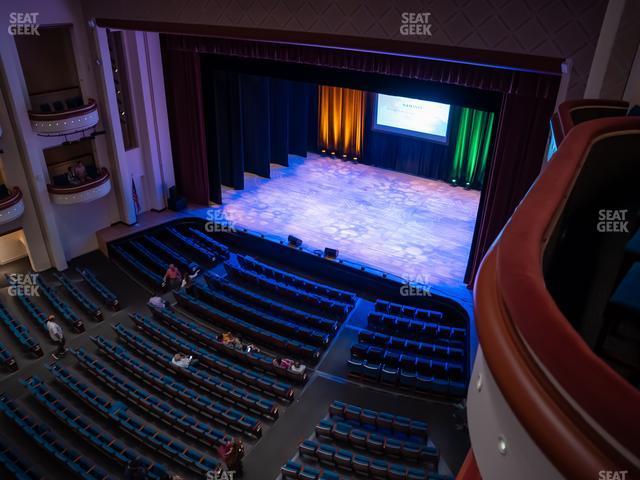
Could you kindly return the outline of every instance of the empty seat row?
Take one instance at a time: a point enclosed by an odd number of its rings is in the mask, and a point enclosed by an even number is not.
[[[222,278],[217,274],[209,272],[204,276],[210,289],[222,291],[233,298],[240,300],[246,304],[252,305],[265,311],[291,319],[302,325],[308,325],[325,332],[335,332],[338,328],[338,322],[285,304]]]
[[[415,461],[425,462],[436,466],[439,459],[438,449],[423,442],[411,440],[402,440],[392,436],[369,431],[346,422],[336,422],[328,420],[322,420],[315,428],[316,436],[325,437],[341,442],[350,444],[356,448],[364,449],[379,455],[389,455]]]
[[[327,285],[307,279],[289,272],[284,271],[263,263],[249,256],[238,255],[238,261],[241,266],[247,270],[251,270],[278,281],[287,284],[303,289],[311,293],[340,301],[347,304],[355,304],[357,297],[354,293],[331,287]]]
[[[411,319],[440,322],[445,318],[443,313],[437,310],[425,309],[394,303],[378,299],[375,304],[375,311],[392,315],[405,317]]]
[[[463,381],[454,380],[447,377],[439,377],[431,375],[424,375],[412,370],[405,370],[401,368],[387,366],[377,362],[352,358],[347,361],[347,367],[349,375],[356,376],[365,380],[397,387],[402,387],[423,392],[429,392],[460,397],[466,393],[466,387]]]
[[[192,269],[192,265],[199,269],[200,267],[194,262],[166,244],[166,243],[159,240],[155,237],[151,235],[144,235],[144,240],[149,244],[153,246],[158,254],[170,263],[176,264],[184,273]]]
[[[170,235],[181,243],[181,245],[211,262],[216,261],[221,254],[219,249],[213,248],[211,244],[207,243],[206,245],[197,240],[183,234],[173,227],[168,227],[166,230]]]
[[[248,283],[269,291],[275,294],[291,299],[307,306],[322,310],[333,318],[345,319],[351,310],[353,306],[336,300],[332,300],[293,286],[279,282],[263,275],[226,262],[225,267],[228,274],[235,280]]]
[[[431,342],[422,342],[400,337],[391,336],[386,334],[364,330],[362,330],[358,335],[359,342],[364,344],[377,346],[385,349],[402,353],[412,353],[418,356],[433,358],[437,358],[449,361],[453,361],[463,363],[465,360],[465,350],[461,347],[456,347],[449,345],[444,345]]]
[[[71,327],[74,332],[80,333],[85,331],[84,323],[77,315],[57,294],[43,279],[41,275],[39,275],[37,281],[39,287],[39,291],[43,293],[43,295],[49,302],[53,308],[65,322],[67,324]]]
[[[127,353],[120,348],[104,342],[98,344],[103,352],[137,378],[157,391],[163,396],[169,396],[181,400],[184,405],[196,412],[204,415],[221,424],[259,438],[262,433],[262,424],[256,419],[220,402],[214,401],[205,395],[202,395],[170,376],[162,374],[143,363],[131,358],[127,360],[119,357],[121,353]],[[181,426],[195,438],[205,440],[210,443],[223,444],[230,439],[225,433],[201,422],[197,422],[194,418],[162,401],[145,390],[132,383],[86,353],[83,349],[72,351],[82,365],[99,380],[118,394],[126,398],[134,400],[141,408],[152,413],[166,423],[177,428]]]
[[[209,248],[213,250],[221,257],[225,259],[229,257],[229,250],[227,246],[215,240],[205,233],[190,226],[188,229],[189,234],[204,242],[207,246]]]
[[[4,344],[0,342],[0,366],[4,369],[8,371],[15,371],[18,369],[18,365],[13,354],[10,352]]]
[[[375,312],[368,315],[368,325],[370,329],[378,330],[387,333],[398,333],[408,338],[423,339],[427,339],[440,342],[454,342],[462,346],[466,338],[466,331],[464,328],[452,327],[438,323],[415,320]]]
[[[23,324],[14,318],[2,303],[0,303],[0,319],[7,328],[20,344],[24,350],[34,355],[39,357],[43,355],[42,349],[38,342],[33,338],[28,328]]]
[[[235,300],[221,293],[202,286],[196,286],[195,291],[198,298],[215,307],[245,319],[252,323],[261,325],[268,329],[292,336],[313,345],[320,346],[326,346],[329,342],[331,337],[326,333],[294,322],[281,319],[269,313],[256,309],[251,306]]]
[[[126,245],[132,253],[156,271],[164,273],[167,270],[169,263],[155,254],[139,241],[135,240],[130,240]]]
[[[43,480],[45,477],[39,473],[30,465],[30,461],[10,447],[8,442],[1,438],[0,439],[0,464],[7,471],[17,480]],[[13,444],[16,442],[10,442]]]
[[[143,456],[138,452],[96,425],[94,421],[72,409],[70,405],[57,394],[50,390],[44,382],[37,377],[31,377],[21,382],[38,402],[70,428],[74,432],[94,447],[111,459],[124,466],[134,461],[144,467],[148,478],[156,480],[164,480],[168,470],[162,465],[155,464]]]
[[[351,350],[351,358],[356,359],[379,363],[386,367],[393,369],[401,369],[408,372],[415,371],[423,375],[430,375],[460,381],[465,381],[465,370],[462,363],[454,362],[450,362],[407,354],[398,353],[394,351],[390,351],[380,347],[357,343],[352,345]]]
[[[139,316],[131,316],[132,319],[138,328],[155,340],[171,349],[193,355],[209,368],[218,373],[238,381],[251,388],[259,391],[268,393],[288,401],[292,401],[294,397],[294,390],[290,385],[271,376],[262,374],[251,369],[243,367],[231,361],[210,352],[158,325],[149,319]]]
[[[92,317],[97,321],[103,321],[103,316],[99,307],[92,301],[81,291],[64,275],[55,273],[54,275],[61,283],[79,307],[86,313]]]
[[[47,426],[37,423],[22,411],[15,402],[7,397],[5,393],[0,396],[0,411],[17,426],[28,436],[42,448],[65,467],[80,478],[87,480],[106,480],[110,478],[108,473],[72,448],[57,435]]]
[[[341,477],[335,472],[325,469],[320,469],[313,466],[305,465],[297,462],[289,461],[281,467],[282,479],[301,480],[339,480]]]
[[[335,400],[329,405],[329,413],[332,418],[344,419],[345,421],[371,429],[379,433],[385,434],[389,433],[406,437],[414,440],[419,439],[428,440],[429,432],[428,424],[422,421],[416,420],[403,416],[396,415],[386,412],[380,412],[363,408],[359,406]]]
[[[118,245],[112,245],[110,249],[136,273],[140,275],[155,288],[159,288],[163,282],[163,277],[146,266],[135,257],[127,252],[124,248]]]
[[[87,283],[94,293],[100,297],[102,301],[115,311],[119,310],[120,306],[119,301],[116,295],[100,281],[96,277],[90,269],[84,267],[83,269],[77,268],[76,270]]]
[[[248,351],[235,348],[231,345],[227,345],[218,339],[218,335],[208,329],[202,328],[190,321],[176,314],[172,309],[168,308],[158,309],[153,307],[149,307],[155,318],[170,328],[190,338],[194,338],[207,348],[210,348],[220,353],[237,360],[249,366],[275,374],[277,376],[293,380],[298,383],[302,383],[306,381],[308,376],[306,372],[299,373],[273,365],[274,357],[265,353],[254,350]]]
[[[209,457],[194,449],[187,446],[178,440],[169,437],[154,426],[145,422],[139,417],[130,412],[123,402],[113,402],[97,394],[77,379],[67,370],[55,364],[47,366],[56,379],[69,390],[97,412],[114,421],[117,426],[146,446],[179,463],[200,475],[204,476],[207,472],[216,468],[218,463]]]
[[[30,318],[31,318],[35,321],[40,328],[44,332],[48,335],[48,330],[46,324],[47,320],[47,316],[28,296],[18,293],[16,296],[20,304]]]
[[[278,404],[273,400],[241,388],[217,375],[213,375],[197,367],[191,366],[184,368],[177,367],[171,363],[172,355],[148,342],[138,342],[138,336],[125,329],[120,323],[112,327],[125,343],[138,354],[143,356],[162,368],[175,370],[180,369],[181,373],[193,383],[206,390],[219,398],[234,402],[241,407],[272,419],[278,418]]]
[[[189,295],[186,291],[175,291],[174,295],[180,305],[187,309],[195,312],[205,318],[212,320],[217,325],[237,333],[248,336],[271,348],[299,356],[309,360],[317,360],[320,355],[320,350],[313,346],[291,338],[278,334],[266,329],[257,326],[217,309],[193,296]]]
[[[427,480],[427,471],[421,468],[413,467],[408,467],[402,464],[391,463],[381,458],[373,458],[344,449],[335,447],[329,444],[325,444],[306,439],[299,447],[299,453],[304,457],[308,457],[321,462],[365,476],[393,480]]]

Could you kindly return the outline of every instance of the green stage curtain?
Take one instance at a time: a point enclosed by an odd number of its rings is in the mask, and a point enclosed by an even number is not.
[[[493,129],[495,114],[491,112],[487,112],[468,108],[462,108],[459,126],[451,168],[450,182],[468,188],[481,189],[486,170]]]

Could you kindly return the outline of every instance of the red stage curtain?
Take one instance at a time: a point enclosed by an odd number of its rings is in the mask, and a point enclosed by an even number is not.
[[[364,126],[365,92],[346,88],[326,86],[319,86],[319,147],[330,152],[335,151],[337,155],[345,154],[351,157],[361,158]]]
[[[179,193],[185,196],[192,203],[208,205],[210,200],[209,179],[205,134],[203,101],[201,84],[200,55],[194,52],[184,52],[163,48],[163,61],[165,73],[167,103],[169,116],[175,177]]]

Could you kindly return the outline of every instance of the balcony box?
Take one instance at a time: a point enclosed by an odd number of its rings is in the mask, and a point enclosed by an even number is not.
[[[111,184],[109,172],[106,168],[102,168],[98,177],[81,185],[58,186],[49,184],[47,188],[53,203],[61,205],[69,205],[87,203],[96,200],[105,196],[111,191]]]
[[[41,113],[29,112],[32,128],[36,134],[43,136],[51,136],[66,135],[83,131],[95,127],[99,120],[97,105],[94,99],[89,99],[87,104],[79,107],[57,112],[45,113]]]
[[[0,200],[0,224],[6,224],[22,216],[24,212],[24,205],[22,192],[18,187],[14,187],[10,195]]]

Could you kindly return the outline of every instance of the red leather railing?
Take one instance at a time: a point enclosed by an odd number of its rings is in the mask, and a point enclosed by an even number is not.
[[[572,115],[572,111],[579,109],[589,109],[593,110],[604,109],[620,109],[620,116],[624,116],[629,105],[628,102],[624,101],[601,99],[579,99],[566,101],[558,105],[557,113],[552,117],[552,125],[557,144],[561,142],[568,133],[576,124]]]
[[[475,458],[473,451],[470,449],[467,454],[463,463],[456,477],[456,480],[482,480]]]
[[[11,194],[7,197],[0,201],[0,210],[8,208],[18,203],[22,199],[23,195],[19,187],[14,187]]]
[[[103,184],[108,181],[110,176],[108,171],[104,166],[101,170],[101,174],[97,178],[77,186],[57,186],[49,184],[47,185],[47,189],[49,193],[56,194],[62,194],[66,195],[72,193],[76,193],[92,189],[98,186]]]
[[[86,105],[79,107],[58,112],[43,113],[41,112],[29,112],[29,118],[34,121],[48,121],[63,120],[69,118],[78,116],[95,111],[97,107],[95,100],[90,98]]]
[[[631,117],[612,117],[583,123],[574,127],[520,205],[484,260],[474,288],[476,319],[480,342],[488,365],[510,407],[533,440],[560,472],[568,478],[597,478],[601,470],[626,470],[637,473],[638,467],[634,463],[640,455],[640,393],[613,370],[591,350],[560,311],[546,287],[542,269],[543,255],[551,232],[592,145],[603,137],[625,134],[640,134],[640,119]]]

